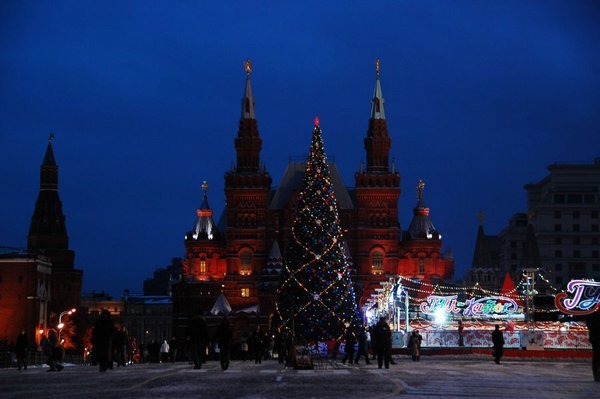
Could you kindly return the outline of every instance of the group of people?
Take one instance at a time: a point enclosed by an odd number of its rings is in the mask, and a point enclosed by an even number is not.
[[[215,335],[211,341],[207,324],[201,313],[190,318],[188,325],[188,337],[191,357],[194,365],[194,369],[200,369],[206,361],[206,355],[208,346],[213,342],[213,351],[219,354],[220,365],[223,370],[227,370],[229,366],[232,342],[233,342],[233,328],[227,316],[224,316],[218,327]]]
[[[118,366],[125,366],[127,359],[131,360],[135,351],[135,339],[129,338],[125,328],[116,328],[108,310],[104,310],[97,320],[92,332],[92,357],[101,372],[112,369],[115,359]],[[209,348],[218,355],[222,369],[227,370],[230,361],[233,339],[233,328],[228,318],[223,317],[214,337],[210,337],[207,324],[203,316],[199,314],[189,318],[187,330],[187,349],[195,369],[200,369],[205,362]],[[361,357],[365,358],[366,364],[370,364],[369,348],[380,369],[394,363],[391,355],[392,349],[392,334],[391,329],[385,318],[381,317],[376,325],[367,328],[362,326],[357,333],[349,327],[344,334],[345,344],[345,353],[342,363],[358,364]],[[50,371],[61,371],[63,367],[64,350],[56,330],[49,329],[40,344]],[[242,340],[240,348],[241,359],[246,361],[246,355],[250,352],[256,364],[262,363],[269,340],[268,336],[258,325],[250,336]],[[595,312],[586,319],[593,351],[592,362],[594,380],[600,383],[600,312]],[[293,337],[283,331],[275,333],[272,346],[278,354],[279,362],[288,365],[292,362],[294,347]],[[18,370],[27,369],[27,359],[30,346],[26,331],[21,331],[16,340],[15,349]],[[495,363],[499,365],[504,353],[504,335],[497,324],[491,335],[493,348],[492,352]],[[177,346],[164,340],[161,344],[156,344],[156,362],[175,361]],[[408,339],[407,346],[413,361],[420,361],[422,337],[418,330],[413,330]],[[464,346],[462,322],[458,322],[459,346]],[[140,344],[140,352],[144,352],[144,348]],[[150,360],[141,356],[141,361]],[[358,348],[355,353],[355,346],[358,342]]]

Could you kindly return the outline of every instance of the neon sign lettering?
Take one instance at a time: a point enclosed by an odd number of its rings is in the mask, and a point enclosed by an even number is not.
[[[453,315],[457,315],[461,314],[466,317],[488,317],[498,315],[511,315],[518,312],[519,306],[516,301],[511,298],[500,296],[495,296],[480,298],[473,298],[469,299],[464,303],[458,301],[456,295],[452,296],[446,296],[430,295],[420,306],[420,311],[428,315],[435,315],[437,311],[442,310],[446,313]]]
[[[567,286],[567,292],[561,292],[555,296],[555,306],[563,313],[574,315],[586,315],[595,312],[600,305],[600,282],[589,281],[585,280],[571,280]],[[569,294],[573,294],[573,298],[568,298]]]
[[[468,317],[475,317],[497,315],[509,315],[518,312],[519,306],[516,301],[510,298],[501,296],[494,296],[492,297],[486,297],[477,299],[475,298],[468,299],[466,302],[466,308],[464,309],[463,316]]]
[[[427,297],[427,300],[420,305],[420,309],[422,313],[434,315],[438,309],[443,309],[447,313],[457,314],[461,311],[458,307],[457,296],[440,296],[432,295]]]

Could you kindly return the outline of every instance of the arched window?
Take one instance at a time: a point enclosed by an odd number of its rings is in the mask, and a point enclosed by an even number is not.
[[[239,274],[242,275],[248,275],[252,274],[252,252],[247,250],[246,251],[242,251],[240,254],[240,267]]]
[[[200,274],[206,274],[206,261],[205,259],[201,259],[200,262]]]
[[[383,263],[384,255],[382,251],[380,250],[376,250],[372,252],[371,257],[371,270],[372,274],[382,274],[383,272]]]

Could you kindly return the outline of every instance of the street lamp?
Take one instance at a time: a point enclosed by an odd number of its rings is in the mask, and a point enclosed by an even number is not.
[[[57,327],[58,327],[59,330],[58,337],[60,343],[60,338],[63,327],[64,329],[64,325],[62,322],[62,317],[65,315],[70,315],[76,312],[76,309],[74,308],[71,309],[66,311],[61,312],[59,316],[59,322]]]

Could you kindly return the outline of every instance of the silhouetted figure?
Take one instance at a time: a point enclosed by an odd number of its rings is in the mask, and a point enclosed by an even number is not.
[[[504,339],[502,331],[499,330],[499,325],[495,325],[495,329],[492,333],[493,353],[494,359],[496,364],[500,364],[501,357],[503,356],[503,351]]]
[[[114,335],[114,345],[116,352],[116,359],[118,367],[122,366],[123,368],[126,364],[126,358],[128,339],[127,332],[124,327],[119,327],[116,331]]]
[[[385,363],[385,368],[389,368],[391,358],[391,354],[390,350],[391,346],[391,330],[389,326],[384,317],[380,317],[380,319],[373,329],[372,339],[374,343],[375,349],[377,355],[378,367],[381,368]]]
[[[112,368],[112,343],[115,332],[115,327],[109,311],[105,309],[103,310],[95,324],[95,325],[92,335],[92,343],[94,347],[94,351],[99,365],[99,372],[105,372],[108,368]]]
[[[194,369],[200,369],[203,362],[205,362],[206,350],[209,340],[209,335],[207,325],[205,319],[199,314],[189,319],[188,326],[188,333],[191,357],[194,365]]]
[[[367,336],[368,332],[365,327],[361,327],[358,337],[358,349],[357,354],[355,360],[355,364],[358,364],[361,356],[365,357],[366,364],[370,364],[369,356],[367,350]]]
[[[414,330],[411,334],[408,344],[408,346],[410,350],[413,362],[414,361],[420,361],[421,351],[422,336],[420,335],[418,330]]]
[[[173,338],[169,341],[169,353],[168,353],[171,363],[175,363],[177,355],[179,351],[179,342]]]
[[[42,342],[42,348],[47,360],[47,364],[51,367],[48,371],[60,371],[64,368],[60,363],[62,360],[62,353],[63,349],[59,342],[57,332],[53,329],[49,329],[47,338]]]
[[[215,336],[214,341],[218,343],[220,354],[220,362],[222,370],[226,370],[229,366],[231,346],[233,337],[233,329],[227,317],[228,316],[224,316],[221,323],[218,328]]]
[[[461,320],[459,320],[458,323],[458,345],[462,347],[463,345],[464,347],[464,335],[463,337],[464,331],[464,326]]]
[[[28,365],[27,361],[29,346],[29,342],[25,330],[22,330],[20,334],[17,337],[15,347],[15,352],[17,363],[18,370],[22,369],[26,370]]]
[[[261,330],[260,326],[257,326],[255,331],[253,333],[251,339],[251,346],[255,363],[256,364],[261,364],[265,349],[266,339],[265,334]]]
[[[600,382],[600,309],[597,309],[594,313],[590,314],[586,319],[586,323],[588,328],[589,336],[589,340],[592,346],[592,366],[594,381],[596,382]]]
[[[341,360],[344,365],[348,359],[349,364],[353,364],[354,356],[354,347],[356,342],[356,338],[354,333],[351,327],[347,327],[345,334],[345,357]]]

